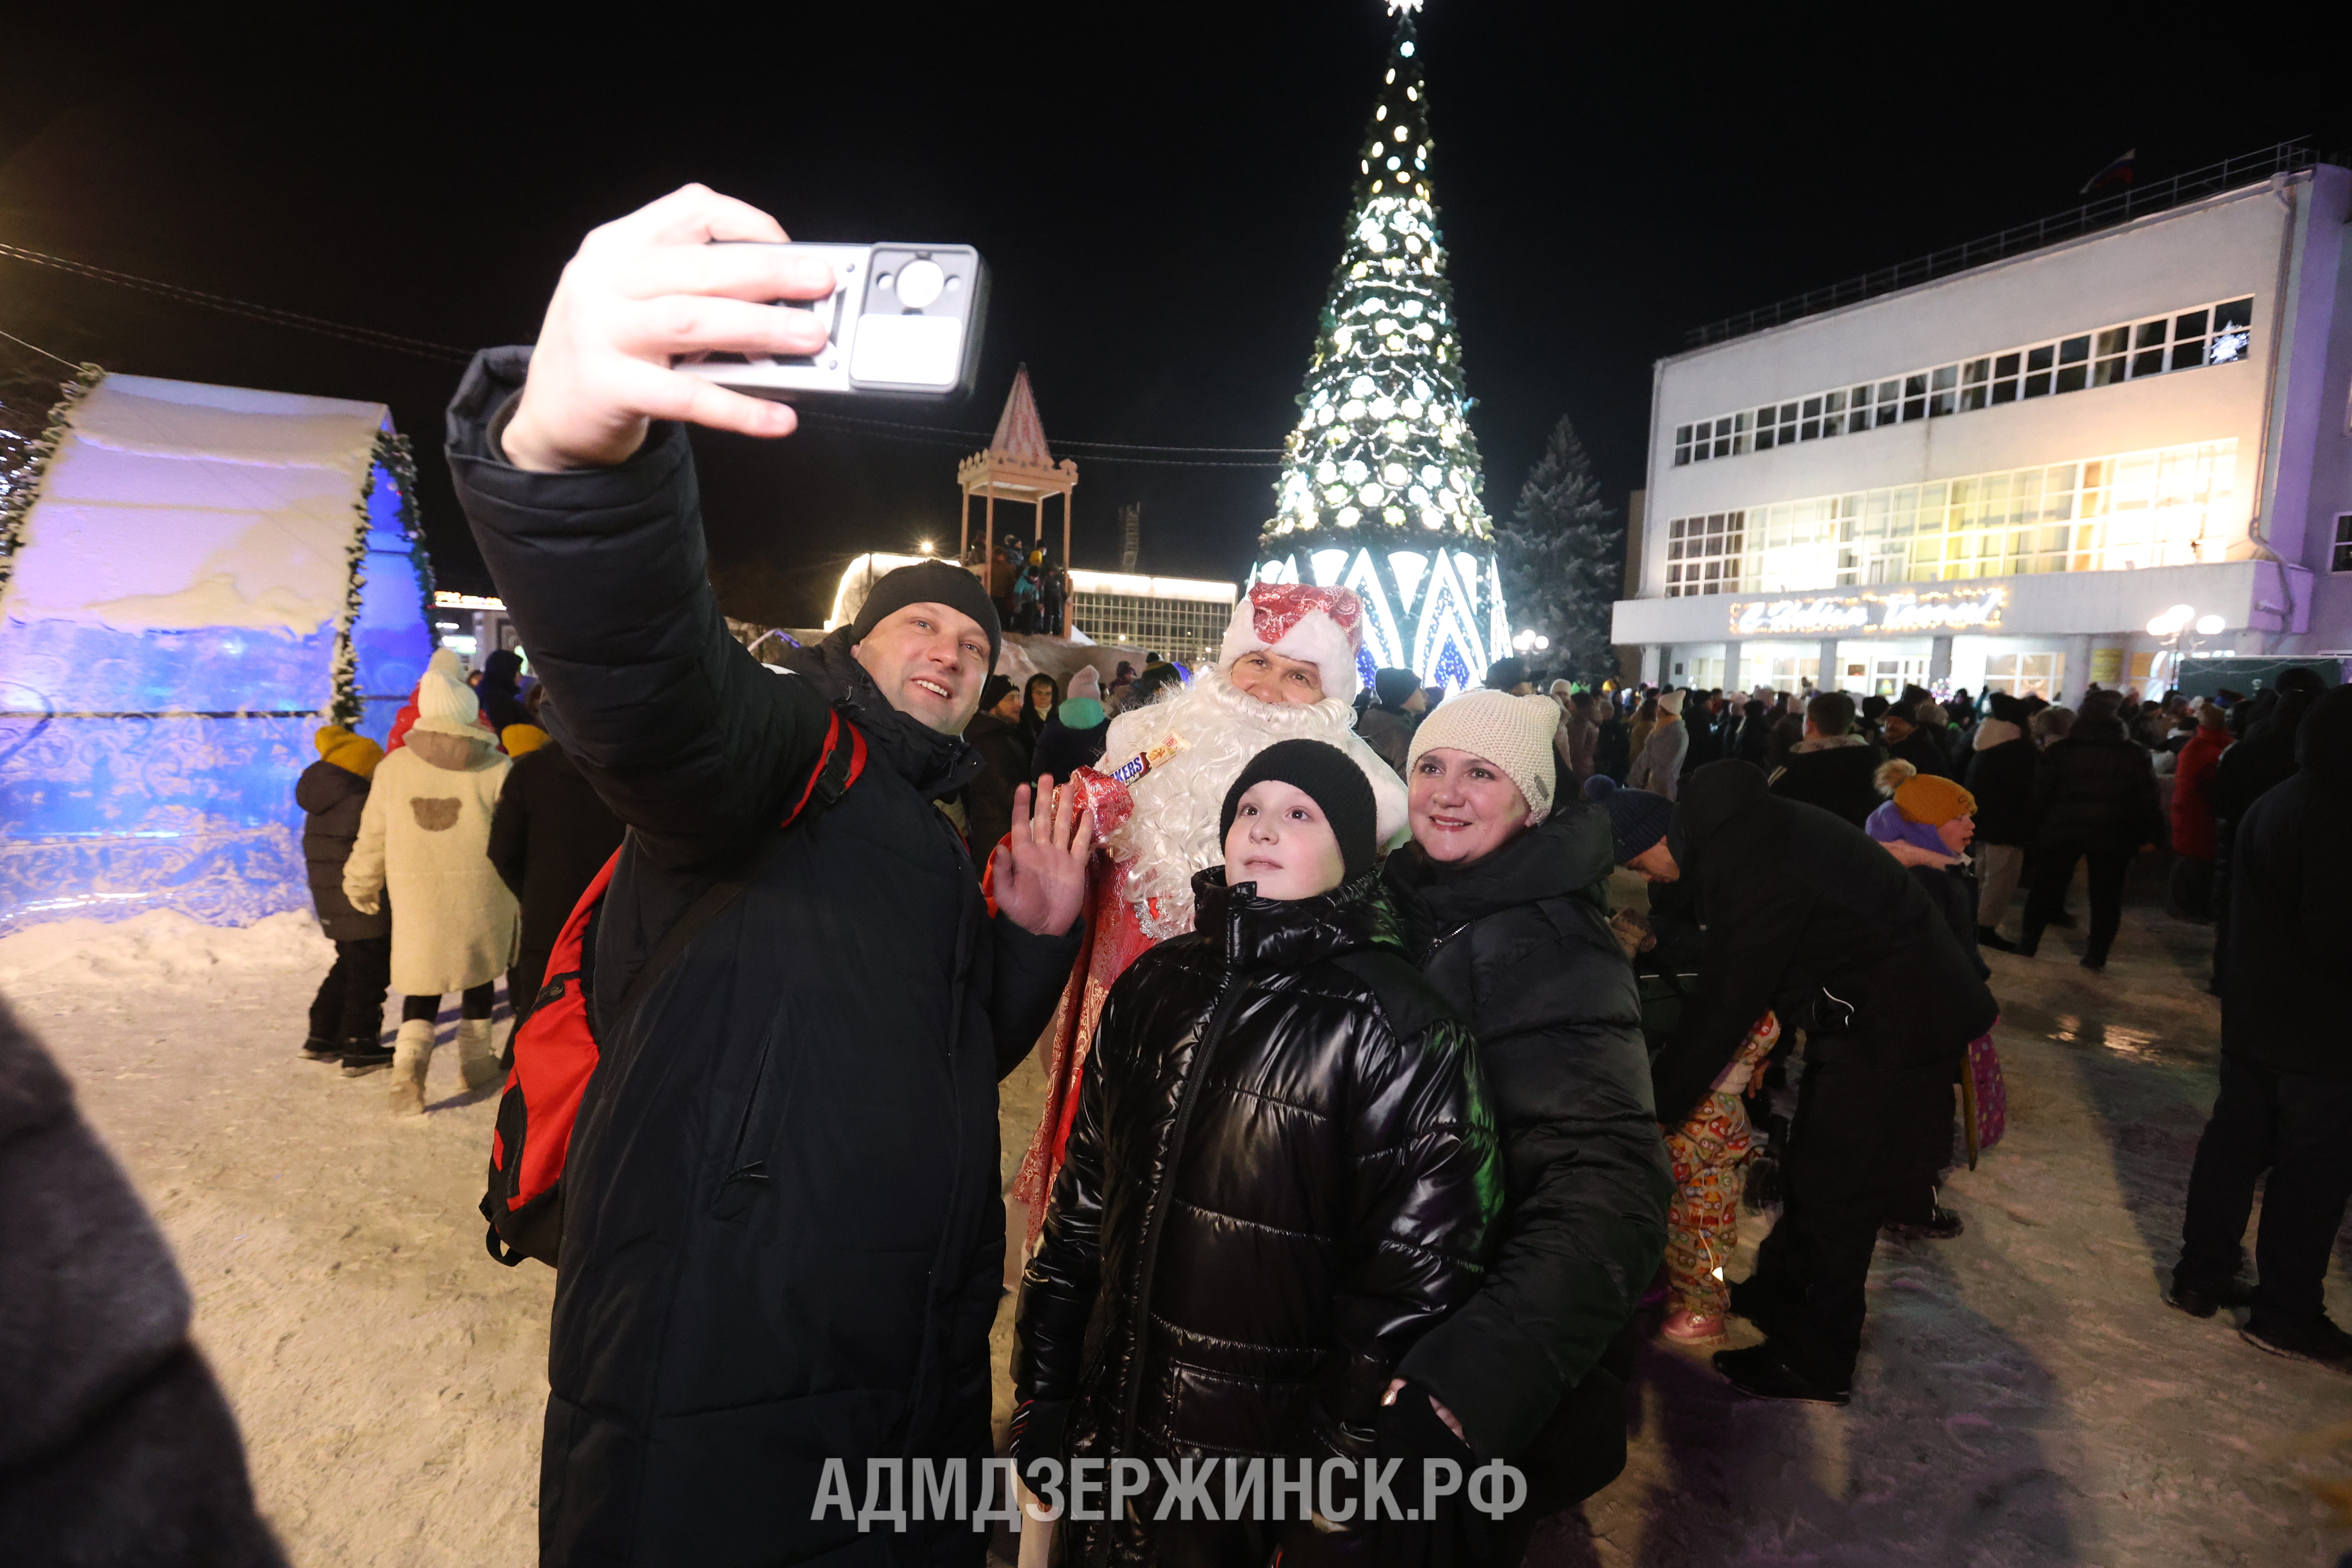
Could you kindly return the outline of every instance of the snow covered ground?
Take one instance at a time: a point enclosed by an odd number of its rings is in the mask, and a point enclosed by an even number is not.
[[[2218,1007],[2201,993],[2207,932],[2162,917],[2137,902],[2105,977],[2079,970],[2069,933],[2055,932],[2038,961],[1994,957],[2011,1115],[2009,1139],[1948,1191],[1969,1228],[1958,1241],[1881,1247],[1860,1386],[1850,1409],[1754,1405],[1733,1397],[1696,1352],[1648,1351],[1636,1383],[1637,1433],[1627,1475],[1538,1539],[1534,1563],[1680,1568],[1717,1564],[2321,1564],[2352,1545],[2304,1486],[2351,1473],[2352,1379],[2263,1355],[2239,1340],[2227,1316],[2201,1323],[2162,1307],[2156,1292],[2174,1253],[2188,1166],[2211,1092]],[[477,1213],[493,1104],[463,1097],[451,1053],[436,1058],[425,1118],[390,1119],[381,1075],[354,1082],[297,1058],[306,1004],[330,952],[306,919],[280,915],[244,931],[212,931],[161,913],[115,926],[42,927],[0,942],[0,988],[74,1076],[86,1110],[156,1211],[196,1294],[198,1333],[240,1415],[262,1503],[301,1565],[530,1563],[550,1272],[500,1268],[484,1254]],[[1007,1174],[1036,1112],[1035,1071],[1007,1085]],[[2338,1273],[2329,1289],[2338,1320],[2352,1322],[2352,1286]]]

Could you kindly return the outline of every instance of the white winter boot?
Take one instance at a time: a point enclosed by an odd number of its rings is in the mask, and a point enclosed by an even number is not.
[[[460,1019],[456,1036],[464,1083],[468,1092],[478,1093],[497,1084],[502,1077],[498,1058],[491,1046],[492,1022],[487,1019]]]
[[[436,1025],[433,1019],[414,1019],[402,1022],[396,1037],[391,1076],[390,1107],[394,1115],[415,1115],[423,1113],[425,1085]]]

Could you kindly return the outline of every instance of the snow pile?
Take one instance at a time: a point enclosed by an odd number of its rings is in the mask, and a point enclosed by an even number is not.
[[[322,973],[333,961],[333,950],[310,912],[275,913],[243,928],[205,925],[176,910],[157,908],[117,923],[77,918],[35,926],[0,939],[0,992],[61,988],[202,984],[230,972],[244,973],[295,970]]]

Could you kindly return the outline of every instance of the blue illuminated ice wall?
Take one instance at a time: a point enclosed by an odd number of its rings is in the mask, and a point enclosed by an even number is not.
[[[73,917],[120,920],[152,908],[173,908],[210,924],[236,924],[310,904],[292,787],[317,755],[312,738],[331,703],[337,635],[331,625],[310,636],[237,628],[126,631],[59,620],[17,621],[0,622],[0,934],[45,921]],[[430,656],[423,589],[401,523],[394,478],[380,464],[373,469],[362,606],[352,634],[364,714],[356,727],[380,742]]]

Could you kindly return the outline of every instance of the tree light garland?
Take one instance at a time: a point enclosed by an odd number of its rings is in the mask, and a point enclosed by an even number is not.
[[[1307,581],[1349,586],[1366,601],[1364,678],[1377,666],[1413,668],[1426,682],[1456,689],[1476,683],[1510,640],[1482,491],[1482,462],[1471,427],[1452,294],[1427,173],[1431,145],[1410,5],[1391,0],[1399,20],[1380,100],[1367,131],[1349,222],[1276,491],[1276,514],[1263,527],[1252,581]]]

